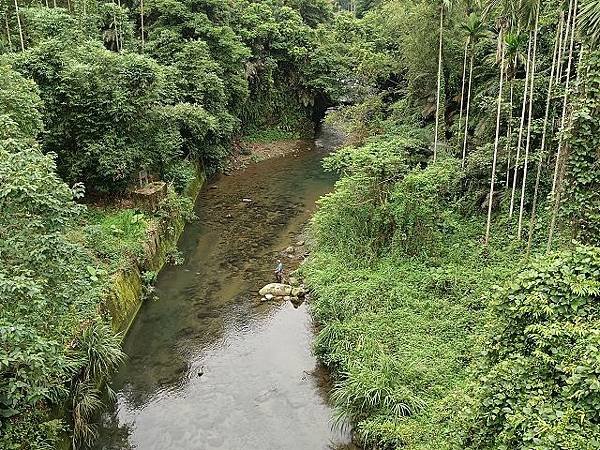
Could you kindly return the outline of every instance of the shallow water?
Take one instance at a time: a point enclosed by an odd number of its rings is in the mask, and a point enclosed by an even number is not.
[[[349,448],[349,436],[331,427],[332,412],[326,397],[328,388],[325,374],[311,354],[313,335],[312,323],[305,304],[296,309],[290,304],[258,304],[257,290],[272,279],[272,271],[280,250],[292,244],[314,209],[316,200],[332,188],[334,180],[321,170],[320,159],[340,141],[332,131],[324,130],[314,144],[292,156],[261,162],[241,172],[213,180],[200,195],[196,207],[198,220],[187,226],[180,242],[180,249],[185,259],[184,265],[165,268],[159,276],[156,288],[158,300],[145,302],[123,345],[129,358],[111,383],[117,394],[115,403],[102,417],[98,449],[267,450],[308,450]]]

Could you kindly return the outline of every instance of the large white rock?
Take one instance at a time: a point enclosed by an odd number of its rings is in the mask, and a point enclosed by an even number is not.
[[[285,296],[290,294],[292,290],[292,286],[284,284],[278,283],[270,283],[262,288],[259,292],[260,296],[265,296],[268,294],[278,297],[279,296]]]

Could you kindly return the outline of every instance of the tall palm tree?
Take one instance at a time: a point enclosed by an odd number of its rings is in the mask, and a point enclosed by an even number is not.
[[[569,41],[569,52],[566,73],[567,74],[563,98],[563,108],[561,120],[561,132],[565,129],[567,117],[567,112],[569,92],[571,77],[573,50],[574,52],[575,34],[577,16],[578,0],[574,0],[572,6],[573,10],[569,12],[569,17],[572,17],[572,25],[570,28],[571,33],[568,39]],[[553,198],[556,191],[558,174],[562,153],[563,139],[559,140],[559,144],[556,157],[551,196]]]
[[[464,46],[463,68],[462,73],[462,82],[461,91],[460,106],[459,121],[458,123],[459,127],[457,137],[458,135],[457,143],[460,147],[460,138],[462,135],[462,129],[463,115],[465,99],[465,93],[467,73],[467,65],[469,44],[467,39]]]
[[[509,211],[509,217],[513,217],[515,199],[518,170],[520,159],[525,121],[528,92],[532,45],[532,40],[529,38],[526,67],[526,75],[524,84],[523,95],[521,110],[521,116],[518,136],[516,153],[513,172],[511,197]]]
[[[544,157],[548,128],[549,115],[552,98],[554,79],[558,74],[557,65],[560,48],[562,35],[562,31],[564,19],[564,13],[561,13],[561,18],[556,33],[552,64],[548,86],[544,119],[543,125],[541,142],[539,151],[535,185],[529,227],[527,247],[527,256],[530,252],[535,228],[537,203],[539,194],[539,188]]]
[[[557,63],[554,80],[556,86],[560,83],[562,76],[562,56],[563,38],[564,38],[563,34],[566,30],[565,31],[566,18],[563,10],[561,12],[559,26],[558,52],[557,57]],[[572,6],[570,2],[569,9],[569,23],[570,21],[570,15]],[[572,2],[572,0],[569,1]]]
[[[586,0],[581,4],[578,21],[579,21],[579,28],[582,34],[584,35],[586,43],[593,48],[597,47],[600,42],[600,0]]]
[[[6,29],[7,40],[9,51],[11,51],[12,53],[13,47],[12,48],[11,32],[9,23],[8,12],[8,7],[4,12],[5,25]]]
[[[547,247],[547,253],[551,250],[556,221],[561,200],[561,196],[562,180],[564,171],[563,150],[564,140],[561,136],[558,147],[556,157],[552,189],[550,198],[553,202],[551,221],[549,227]],[[572,20],[571,33],[569,39],[569,53],[567,65],[565,87],[563,99],[563,108],[561,122],[561,133],[565,130],[567,118],[567,112],[573,55],[575,39],[575,33],[577,26],[577,22],[578,0],[573,0],[572,11],[569,11],[570,16],[572,14]]]
[[[517,31],[517,32],[508,32],[505,39],[506,43],[506,59],[508,63],[506,74],[506,78],[510,85],[509,106],[509,117],[507,129],[507,142],[506,146],[507,156],[507,165],[505,186],[508,187],[509,183],[512,151],[512,135],[513,129],[512,125],[513,117],[514,83],[518,67],[520,62],[528,62],[528,61],[522,50],[527,41],[527,35]]]
[[[492,164],[490,184],[490,190],[488,200],[488,210],[485,239],[485,245],[489,244],[491,224],[491,218],[493,206],[494,189],[496,170],[499,141],[502,102],[504,78],[505,56],[504,34],[505,24],[501,22],[499,36],[500,48],[500,80],[498,98],[496,124],[496,131]]]
[[[559,50],[558,65],[556,81],[557,86],[562,82],[562,78],[563,62],[564,56],[567,52],[570,40],[572,19],[573,19],[573,4],[574,0],[569,0],[568,7],[568,11],[567,20],[565,25],[564,36],[561,36],[561,41]]]
[[[145,44],[144,27],[144,0],[140,0],[140,15],[141,35],[141,51],[143,54]]]
[[[528,121],[523,173],[521,191],[521,192],[517,237],[521,240],[524,209],[524,205],[525,191],[528,171],[529,155],[531,141],[532,113],[533,115],[534,91],[536,67],[537,45],[539,26],[539,21],[541,6],[538,0],[531,6],[535,9],[534,30],[533,51],[531,63],[531,71],[529,91],[529,102]]]
[[[468,17],[466,21],[461,27],[466,34],[467,38],[467,44],[470,48],[469,74],[468,78],[467,99],[466,103],[465,124],[463,145],[462,154],[462,166],[464,169],[466,158],[467,140],[472,88],[473,72],[474,66],[475,46],[479,39],[486,35],[485,25],[481,18],[476,13],[471,13]]]
[[[17,0],[14,0],[15,10],[17,21],[20,39],[21,50],[24,51],[24,39],[21,20],[20,17],[20,13],[19,9],[18,2]]]
[[[453,0],[441,0],[440,5],[439,41],[438,60],[437,88],[436,101],[436,113],[435,132],[434,151],[433,160],[436,161],[437,157],[437,151],[439,139],[440,117],[440,112],[442,88],[443,70],[443,34],[444,16],[445,12],[449,13],[453,6]]]

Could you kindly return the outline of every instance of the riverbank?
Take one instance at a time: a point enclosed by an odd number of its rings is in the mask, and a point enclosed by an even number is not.
[[[119,243],[127,242],[127,234],[134,234],[130,238],[130,246],[113,249],[118,256],[116,260],[110,261],[110,267],[114,269],[109,273],[110,281],[106,289],[103,303],[111,320],[113,330],[124,338],[135,318],[144,299],[150,298],[156,277],[167,262],[177,262],[178,258],[177,244],[186,223],[191,219],[193,206],[206,180],[205,170],[198,168],[193,177],[181,193],[169,192],[166,198],[159,203],[157,210],[149,214],[135,208],[121,208],[104,217],[105,222],[118,217],[126,217],[121,221],[122,227],[111,225],[108,231],[118,238]]]
[[[226,172],[233,172],[243,170],[251,164],[274,158],[297,155],[310,149],[312,145],[312,141],[306,138],[301,139],[293,135],[283,134],[280,139],[272,140],[268,137],[257,136],[252,139],[242,140],[237,143],[234,147],[234,151],[227,164]]]
[[[365,260],[338,248],[324,247],[322,240],[312,249],[311,258],[300,268],[312,293],[311,311],[319,326],[315,349],[316,354],[332,373],[335,385],[332,395],[337,417],[353,424],[356,442],[367,448],[445,449],[456,448],[451,421],[460,420],[456,414],[466,401],[465,391],[470,366],[480,351],[479,341],[484,325],[484,306],[496,284],[509,277],[522,263],[507,240],[490,254],[481,249],[479,242],[481,221],[467,222],[454,215],[455,224],[464,227],[464,231],[446,236],[434,255],[409,255],[393,252]],[[326,204],[316,215],[316,222],[330,212]]]

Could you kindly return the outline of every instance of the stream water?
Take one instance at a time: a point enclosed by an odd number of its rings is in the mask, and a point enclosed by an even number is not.
[[[332,188],[334,180],[321,169],[321,157],[339,143],[339,136],[325,128],[314,142],[294,155],[257,163],[244,171],[212,180],[200,195],[196,207],[197,220],[187,226],[180,241],[180,249],[186,261],[181,265],[167,267],[159,275],[156,287],[157,300],[145,302],[124,343],[127,360],[111,384],[116,393],[116,400],[102,417],[97,449],[184,450],[295,450],[350,449],[350,436],[331,427],[332,410],[327,401],[328,387],[325,374],[311,353],[313,327],[306,303],[295,309],[291,303],[257,303],[257,290],[272,279],[274,264],[282,249],[292,244],[314,209],[316,200]]]

